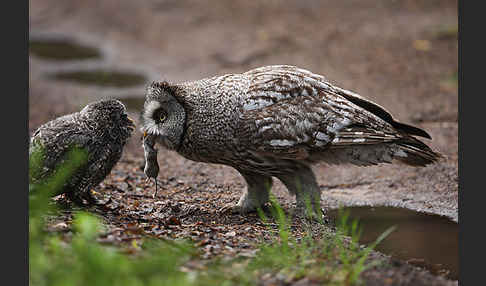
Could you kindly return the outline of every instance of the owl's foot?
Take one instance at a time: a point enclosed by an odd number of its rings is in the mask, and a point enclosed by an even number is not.
[[[65,194],[68,199],[76,206],[80,207],[84,207],[85,205],[83,198],[81,196],[73,194],[74,193],[70,192]]]
[[[57,203],[57,206],[64,210],[71,209],[71,204],[72,200],[68,199],[66,195],[65,194],[61,194],[61,195],[54,197],[54,199]]]
[[[77,206],[82,207],[90,206],[98,204],[98,201],[96,197],[94,197],[95,191],[91,190],[87,192],[82,194],[75,194],[71,192],[67,193],[66,192],[67,199],[68,197],[70,201]]]
[[[323,223],[327,223],[329,222],[322,209],[314,210],[309,208],[301,207],[297,207],[294,212],[293,216],[300,219],[304,219],[313,222]]]
[[[311,193],[312,194],[304,193],[298,193],[296,197],[297,202],[296,203],[295,216],[300,218],[304,218],[310,221],[313,221],[321,223],[325,222],[324,218],[325,218],[324,212],[320,206],[320,198],[317,193]]]
[[[222,208],[225,212],[244,214],[247,214],[252,212],[256,212],[258,208],[263,207],[269,200],[269,194],[272,184],[272,177],[264,176],[259,174],[246,172],[240,172],[244,178],[247,184],[247,188],[244,194],[240,198],[236,205],[229,205]]]
[[[247,208],[243,207],[240,205],[228,204],[223,207],[219,210],[221,214],[222,213],[236,214],[245,215],[250,213],[254,213],[258,212],[258,208]],[[270,208],[266,205],[262,205],[264,206],[260,206],[260,207],[263,212],[268,212]]]
[[[218,211],[221,213],[238,214],[243,214],[247,213],[245,212],[237,205],[232,204],[228,204],[224,206]]]
[[[252,207],[250,207],[238,204],[234,205],[235,204],[228,204],[224,206],[220,209],[221,214],[222,213],[239,214],[244,215],[252,212],[256,212],[256,208]]]
[[[92,189],[83,196],[84,198],[88,203],[88,205],[94,205],[99,204],[98,199],[94,196],[98,193],[94,190]]]
[[[152,196],[153,199],[155,199],[157,195],[158,189],[158,185],[156,177],[153,177],[155,186],[155,190]],[[145,183],[148,184],[150,182],[151,178],[152,177],[147,177]]]
[[[296,198],[296,208],[294,212],[294,216],[312,221],[324,222],[324,217],[323,212],[320,206],[320,191],[314,174],[311,168],[305,165],[300,165],[298,169],[296,169],[294,173],[277,176],[285,185],[291,194],[295,194]]]

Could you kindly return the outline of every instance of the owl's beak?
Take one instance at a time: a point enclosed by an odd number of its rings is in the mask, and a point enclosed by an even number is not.
[[[128,126],[131,130],[132,131],[136,129],[136,126],[134,120],[128,116],[127,117],[127,118],[129,122],[129,126]]]

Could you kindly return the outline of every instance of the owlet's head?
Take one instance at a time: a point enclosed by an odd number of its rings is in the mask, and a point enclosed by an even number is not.
[[[97,126],[100,130],[104,130],[109,133],[120,133],[125,141],[130,136],[131,132],[135,129],[135,125],[132,119],[129,118],[124,104],[118,100],[114,99],[103,99],[86,105],[80,112],[81,116],[90,121],[92,126]]]
[[[156,142],[171,150],[176,150],[181,144],[186,115],[184,108],[178,101],[175,95],[176,89],[168,84],[167,82],[154,82],[147,87],[146,97],[143,110],[141,114],[141,122],[142,124],[141,131],[146,136],[150,136],[154,137]]]

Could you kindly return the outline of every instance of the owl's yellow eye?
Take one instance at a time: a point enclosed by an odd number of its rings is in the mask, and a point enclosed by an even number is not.
[[[156,123],[160,123],[164,121],[165,119],[166,121],[167,116],[166,112],[163,110],[162,109],[158,110],[158,111],[154,113],[154,117],[153,117],[156,122]]]
[[[161,112],[159,116],[159,121],[162,122],[166,119],[166,117],[165,113]]]

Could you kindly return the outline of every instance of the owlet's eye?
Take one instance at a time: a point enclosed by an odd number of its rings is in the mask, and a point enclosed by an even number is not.
[[[153,119],[157,122],[155,123],[160,123],[164,121],[167,117],[167,115],[165,111],[161,109],[157,110],[154,114],[154,116]]]

